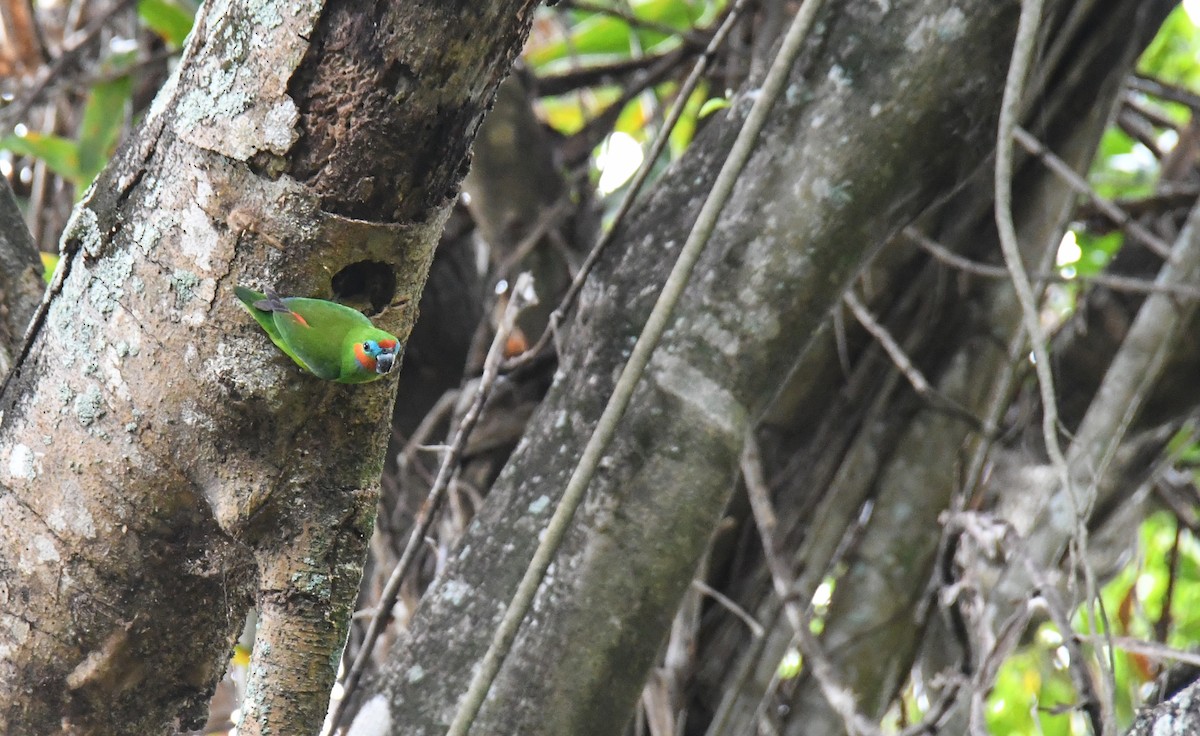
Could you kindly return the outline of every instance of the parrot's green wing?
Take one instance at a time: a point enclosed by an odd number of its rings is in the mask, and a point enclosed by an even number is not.
[[[280,332],[276,325],[273,311],[261,309],[255,304],[268,301],[267,295],[241,286],[235,286],[235,294],[246,309],[265,331],[275,345],[305,370],[311,370],[308,365],[291,350],[281,336]]]
[[[289,311],[276,311],[272,316],[282,339],[300,360],[304,362],[315,375],[328,380],[338,380],[343,377],[343,358],[345,353],[347,336],[351,333],[374,328],[366,317],[356,310],[330,301],[304,298],[284,298],[283,302]]]

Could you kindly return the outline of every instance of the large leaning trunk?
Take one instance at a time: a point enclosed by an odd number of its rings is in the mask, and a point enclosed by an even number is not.
[[[262,617],[241,733],[305,733],[319,728],[349,619],[374,510],[395,382],[346,387],[304,375],[269,343],[232,297],[236,284],[341,300],[374,314],[377,324],[406,337],[435,245],[465,169],[467,151],[493,93],[527,34],[534,2],[519,0],[474,4],[381,4],[367,8],[322,3],[249,5],[233,1],[205,3],[178,69],[138,129],[78,207],[64,240],[65,254],[30,342],[0,396],[0,462],[6,470],[0,501],[0,729],[5,733],[147,734],[199,723],[249,605],[257,604]]]

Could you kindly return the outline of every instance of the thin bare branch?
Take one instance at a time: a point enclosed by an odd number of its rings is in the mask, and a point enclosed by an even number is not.
[[[535,92],[539,97],[562,95],[584,88],[604,84],[611,84],[637,73],[650,69],[661,63],[664,58],[677,58],[680,51],[677,47],[664,51],[647,54],[634,58],[625,58],[603,63],[588,64],[566,71],[541,75],[536,78]],[[696,52],[699,48],[685,41],[684,49]]]
[[[1200,288],[1185,284],[1162,284],[1145,279],[1109,274],[1065,276],[1061,273],[1041,271],[1029,274],[1039,282],[1072,283],[1101,286],[1115,291],[1144,294],[1161,293],[1187,299],[1200,299]],[[986,278],[1010,278],[1006,268],[983,263],[960,256],[910,225],[904,229],[903,234],[940,262],[963,272]]]
[[[862,735],[871,736],[881,733],[877,727],[859,712],[853,692],[842,683],[835,667],[810,629],[811,619],[795,595],[795,580],[785,562],[779,557],[775,536],[776,520],[762,468],[756,439],[750,430],[745,441],[741,463],[747,494],[762,544],[766,564],[771,576],[775,593],[781,602],[797,643],[803,655],[806,667],[812,674],[830,706],[841,718],[850,736]]]
[[[761,638],[765,632],[764,628],[752,615],[730,598],[700,579],[693,579],[692,586],[705,595],[709,597],[728,610],[736,617],[745,623],[754,638]]]
[[[1200,95],[1183,87],[1147,75],[1135,74],[1130,77],[1127,82],[1130,88],[1149,95],[1184,105],[1200,114]]]
[[[851,289],[844,295],[843,300],[850,308],[858,322],[877,340],[894,364],[918,394],[927,396],[934,392],[931,385],[883,325],[878,322]]]
[[[1047,167],[1078,193],[1086,197],[1100,212],[1134,239],[1144,245],[1157,255],[1165,259],[1170,257],[1171,245],[1148,230],[1115,204],[1099,195],[1085,180],[1071,169],[1069,165],[1046,148],[1033,136],[1022,128],[1014,127],[1012,134],[1013,139],[1028,151],[1042,160]]]
[[[935,407],[949,412],[964,419],[976,429],[980,429],[983,425],[982,420],[960,404],[938,392],[915,366],[904,350],[883,325],[879,323],[851,290],[846,293],[843,298],[861,325],[877,340],[894,364],[918,395],[930,401]]]
[[[1127,652],[1152,658],[1165,662],[1174,661],[1200,667],[1200,653],[1179,649],[1155,642],[1136,638],[1115,636],[1110,638],[1094,636],[1079,636],[1080,639],[1094,645],[1106,645],[1110,643],[1119,649]]]
[[[1025,82],[1037,45],[1038,30],[1043,10],[1043,0],[1022,0],[1018,29],[1001,105],[994,176],[995,196],[995,216],[1002,251],[1021,310],[1022,319],[1035,360],[1034,366],[1042,401],[1042,433],[1046,451],[1058,475],[1062,491],[1069,501],[1073,523],[1070,537],[1081,558],[1088,600],[1095,601],[1099,592],[1092,570],[1087,564],[1087,521],[1095,494],[1078,488],[1059,441],[1057,400],[1047,338],[1041,324],[1038,306],[1028,274],[1022,262],[1012,211],[1012,194],[1013,140],[1017,139],[1069,183],[1080,180],[1065,162],[1054,157],[1031,136],[1018,127],[1019,112],[1024,98]],[[1113,667],[1102,667],[1103,700],[1109,701],[1115,688]],[[1111,710],[1104,711],[1101,734],[1115,734],[1116,726]],[[1093,631],[1097,629],[1092,607],[1087,606],[1088,620]],[[976,723],[976,709],[972,708],[972,725]],[[1169,258],[1169,248],[1161,256]]]

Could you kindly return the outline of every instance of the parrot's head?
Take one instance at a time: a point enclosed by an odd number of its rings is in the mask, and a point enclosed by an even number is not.
[[[360,366],[366,371],[382,375],[389,373],[395,365],[397,358],[398,341],[391,339],[373,340],[369,339],[355,345],[355,356]]]

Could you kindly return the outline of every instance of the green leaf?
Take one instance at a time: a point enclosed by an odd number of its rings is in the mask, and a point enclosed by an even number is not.
[[[1155,38],[1140,58],[1137,69],[1140,73],[1160,78],[1168,82],[1192,88],[1200,84],[1200,29],[1181,4],[1166,19]]]
[[[54,172],[72,181],[78,181],[80,176],[80,162],[77,142],[55,135],[32,132],[22,136],[10,135],[0,139],[0,149],[5,149],[17,154],[42,160]]]
[[[728,98],[722,97],[711,98],[704,102],[698,113],[697,118],[702,119],[720,110],[730,106],[731,102]]]
[[[139,15],[148,27],[175,47],[181,47],[193,25],[195,9],[170,0],[139,0],[138,7]]]
[[[40,256],[43,267],[43,279],[46,284],[50,284],[53,278],[53,275],[60,259],[60,255],[52,253],[41,252]]]
[[[708,93],[707,84],[701,84],[693,91],[686,104],[677,124],[670,134],[669,147],[671,158],[676,159],[680,157],[690,144],[695,134],[697,123],[703,116],[704,110],[708,103]]]
[[[579,20],[570,27],[567,37],[527,50],[525,60],[538,72],[553,71],[556,61],[573,66],[630,58],[636,48],[644,52],[662,51],[681,42],[679,34],[697,26],[702,26],[715,18],[720,4],[711,2],[701,3],[678,0],[643,0],[624,7],[619,3],[613,6],[625,10],[631,8],[636,19],[662,26],[667,26],[680,32],[670,34],[638,26],[632,27],[625,20],[610,14],[585,11],[576,11],[571,15]]]
[[[92,90],[84,110],[79,132],[78,146],[79,154],[79,176],[76,183],[82,187],[87,186],[107,163],[125,122],[125,109],[132,90],[131,80],[126,76],[115,80],[98,84]]]

